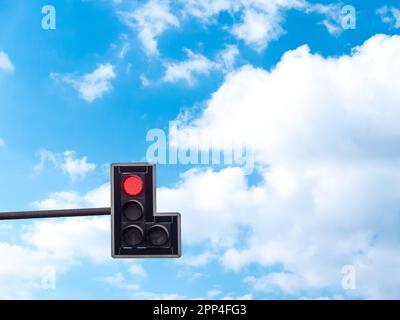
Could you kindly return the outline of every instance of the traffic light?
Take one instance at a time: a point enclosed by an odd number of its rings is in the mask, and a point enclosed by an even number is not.
[[[127,163],[123,164],[111,164],[111,211],[112,233],[112,256],[115,258],[145,258],[158,257],[173,258],[180,257],[181,253],[180,213],[156,213],[156,198],[155,165],[147,163]]]

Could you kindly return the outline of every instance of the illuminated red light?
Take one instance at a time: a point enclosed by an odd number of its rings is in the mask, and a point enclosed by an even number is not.
[[[133,175],[125,178],[122,183],[122,188],[127,195],[132,196],[136,196],[140,194],[142,192],[143,188],[143,182],[141,178],[135,175]]]

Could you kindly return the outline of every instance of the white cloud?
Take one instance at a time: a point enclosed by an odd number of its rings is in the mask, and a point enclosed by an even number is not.
[[[0,147],[1,147],[5,145],[5,141],[1,138],[0,139]]]
[[[148,86],[152,83],[151,82],[147,77],[146,75],[142,74],[139,76],[139,80],[140,80],[143,87]]]
[[[122,12],[121,14],[125,22],[132,28],[139,30],[139,37],[146,51],[150,55],[158,55],[158,50],[157,37],[170,28],[179,26],[179,19],[170,12],[170,3],[166,0],[156,1],[158,0],[150,0],[132,12]]]
[[[140,286],[135,283],[131,283],[128,278],[127,280],[121,272],[117,272],[116,274],[100,278],[99,280],[114,287],[126,290],[128,291],[129,295],[132,299],[149,300],[173,300],[184,299],[188,297],[177,294],[163,293],[158,293],[142,290]],[[132,275],[137,276],[136,273]]]
[[[121,49],[118,54],[118,58],[120,59],[124,59],[130,48],[130,45],[128,43],[124,43]]]
[[[179,28],[181,20],[198,19],[204,26],[217,22],[219,15],[224,11],[232,17],[233,25],[229,28],[225,26],[225,29],[246,44],[259,52],[265,49],[269,43],[279,38],[285,31],[283,27],[286,13],[291,10],[297,10],[307,14],[315,13],[324,17],[320,23],[324,25],[331,34],[341,33],[340,22],[341,6],[333,4],[314,4],[304,0],[184,0],[176,2],[150,0],[133,11],[119,12],[125,23],[133,29],[138,31],[139,38],[148,55],[159,55],[157,38],[170,28]]]
[[[177,278],[183,279],[191,282],[194,281],[201,279],[208,276],[207,274],[199,272],[194,272],[187,270],[179,270],[177,273]]]
[[[157,196],[158,206],[160,211],[180,210],[184,216],[182,230],[184,242],[188,244],[210,244],[214,247],[219,248],[229,248],[234,245],[237,234],[235,222],[246,221],[249,213],[248,203],[252,203],[251,192],[247,192],[246,180],[239,168],[231,168],[218,172],[206,171],[202,171],[195,169],[190,170],[183,175],[180,184],[175,188],[159,188]],[[194,265],[202,265],[212,260],[212,255],[206,253],[194,256],[190,256],[182,262]],[[208,226],[205,233],[205,229],[198,226]],[[190,198],[190,204],[187,202]]]
[[[123,44],[118,54],[118,58],[120,59],[124,59],[130,48],[129,42],[128,44],[127,42]]]
[[[43,170],[45,166],[49,163],[52,163],[53,167],[60,170],[64,173],[68,174],[71,179],[74,180],[78,178],[83,178],[87,174],[94,171],[97,165],[88,162],[87,157],[76,158],[76,152],[68,150],[61,153],[54,153],[45,149],[39,150],[40,163],[34,167],[34,171],[39,171]]]
[[[14,71],[14,66],[9,57],[5,52],[1,51],[0,52],[0,70],[11,72]]]
[[[73,191],[56,192],[49,195],[49,197],[45,199],[33,202],[31,205],[36,208],[45,210],[60,209],[65,209],[99,207],[106,207],[110,206],[110,188],[108,183],[100,186],[90,191],[83,195]]]
[[[142,266],[142,265],[137,264],[133,264],[129,267],[128,271],[130,274],[136,277],[145,277],[148,275]]]
[[[382,21],[388,24],[392,27],[397,29],[400,28],[400,9],[399,9],[395,7],[383,6],[377,10],[377,14],[381,17]]]
[[[222,294],[222,291],[214,289],[213,290],[209,290],[207,293],[207,298],[210,299],[214,299],[218,296]]]
[[[33,298],[36,292],[44,290],[42,283],[49,270],[54,270],[57,285],[57,279],[76,265],[84,261],[96,263],[106,263],[111,260],[110,243],[110,217],[74,217],[74,218],[42,220],[22,226],[22,233],[14,230],[13,234],[20,234],[21,239],[13,238],[13,242],[20,240],[21,244],[13,244],[6,242],[0,242],[0,257],[2,262],[0,266],[0,299]],[[42,209],[50,209],[109,206],[109,185],[105,184],[88,192],[82,197],[77,194],[61,193],[54,195],[47,200],[35,202],[35,207]]]
[[[182,0],[183,6],[183,13],[184,17],[192,16],[199,19],[204,22],[208,23],[212,22],[219,13],[225,11],[234,11],[238,10],[239,1],[225,0]]]
[[[200,54],[193,53],[190,49],[185,49],[188,58],[185,61],[173,63],[168,63],[165,65],[166,69],[165,74],[162,80],[164,82],[169,82],[173,83],[182,80],[186,81],[189,85],[193,84],[194,80],[194,76],[199,75],[207,75],[214,69],[218,68],[218,64],[210,60],[206,57]]]
[[[46,258],[39,253],[31,250],[30,248],[2,242],[0,245],[0,255],[2,262],[0,265],[0,296],[2,299],[29,298],[31,297],[31,291],[40,286],[40,280],[42,276],[42,270],[47,264]]]
[[[57,286],[57,279],[84,258],[95,263],[103,263],[111,259],[109,245],[109,218],[70,218],[56,221],[52,220],[36,222],[23,228],[21,245],[0,242],[0,255],[2,263],[0,265],[0,299],[22,299],[32,298],[37,291],[45,290],[42,285],[44,277],[53,269]]]
[[[183,218],[183,241],[189,245],[198,244],[210,248],[226,268],[238,271],[251,264],[257,264],[263,267],[279,266],[282,270],[246,278],[245,282],[255,291],[269,292],[278,290],[294,296],[320,296],[332,291],[332,296],[358,296],[372,298],[398,298],[400,258],[398,254],[399,236],[400,177],[398,173],[400,133],[400,96],[397,83],[400,73],[400,37],[377,35],[348,55],[327,58],[311,53],[307,45],[288,52],[271,71],[246,66],[230,74],[218,91],[213,94],[201,116],[190,122],[182,122],[179,129],[187,138],[190,145],[190,136],[209,135],[217,144],[227,137],[251,143],[255,150],[260,181],[257,185],[250,186],[242,168],[228,168],[218,171],[193,169],[183,174],[180,183],[172,188],[159,188],[158,193],[159,211],[181,211]],[[24,239],[40,252],[5,243],[0,244],[0,255],[5,263],[0,266],[0,286],[2,295],[11,296],[18,288],[19,296],[29,295],[42,267],[50,262],[60,267],[80,256],[87,256],[97,262],[105,257],[100,249],[92,257],[86,250],[76,252],[63,243],[48,244],[44,236],[54,228],[56,234],[65,234],[76,241],[91,241],[76,234],[80,227],[68,225],[71,231],[64,231],[60,225],[36,226]],[[354,265],[357,277],[356,291],[343,291],[341,287],[342,267],[349,264]],[[91,202],[108,201],[109,190],[97,191],[81,196],[76,194],[68,200],[77,206]],[[137,298],[182,297],[176,294],[159,294],[145,291],[132,293]],[[65,249],[66,257],[57,256],[56,246]],[[57,200],[42,207],[57,206]]]
[[[370,297],[398,297],[400,259],[397,253],[400,240],[398,233],[400,222],[398,211],[400,204],[400,177],[398,173],[400,134],[400,96],[397,83],[400,75],[400,36],[376,35],[348,55],[325,58],[317,54],[312,54],[306,45],[286,53],[271,71],[246,66],[228,75],[224,84],[213,94],[201,116],[189,121],[181,122],[178,133],[185,137],[188,145],[197,143],[190,138],[202,136],[220,147],[226,139],[241,140],[253,147],[261,180],[257,185],[249,186],[243,170],[238,168],[228,168],[218,171],[192,169],[182,176],[181,182],[175,188],[160,188],[158,195],[159,210],[179,210],[184,217],[182,230],[185,244],[206,244],[222,257],[220,261],[228,268],[238,271],[249,264],[258,264],[265,267],[280,266],[282,271],[259,277],[264,286],[253,287],[257,279],[247,279],[247,283],[257,290],[273,288],[298,296],[305,290],[319,296],[326,290],[334,295]],[[345,291],[341,288],[342,266],[351,264],[355,267],[357,274],[357,288],[353,291]]]
[[[304,288],[305,284],[304,280],[298,275],[287,273],[280,272],[282,273],[271,273],[265,276],[259,277],[249,276],[244,279],[245,283],[250,285],[254,291],[259,291],[263,292],[272,293],[279,291],[283,292],[287,294],[291,295],[295,294],[299,292]]]
[[[207,251],[200,254],[195,255],[189,254],[187,254],[179,260],[179,263],[187,266],[194,267],[199,267],[203,266],[207,264],[211,261],[216,259],[217,258],[215,254],[209,251]]]
[[[238,57],[240,53],[236,45],[227,45],[226,47],[217,54],[216,60],[222,67],[225,72],[228,72],[234,69],[235,64]]]
[[[240,296],[235,297],[235,296],[230,295],[230,294],[223,297],[222,300],[251,300],[253,297],[251,293],[250,293]]]
[[[340,4],[320,4],[309,4],[306,6],[305,13],[310,14],[315,13],[323,16],[324,17],[320,24],[324,25],[329,33],[333,35],[338,35],[344,30],[341,24],[342,22],[342,9],[343,5],[339,3]]]
[[[184,300],[189,298],[186,296],[174,293],[161,293],[145,291],[138,291],[132,293],[132,297],[133,299],[146,300]]]
[[[110,258],[110,251],[109,247],[110,241],[109,229],[110,217],[99,217],[97,218],[67,218],[62,220],[52,221],[42,221],[33,223],[32,227],[27,227],[23,235],[23,240],[30,245],[36,248],[42,253],[45,253],[53,259],[59,259],[72,262],[76,261],[80,257],[88,257],[97,262],[104,262]]]
[[[105,283],[115,287],[127,290],[130,290],[135,291],[140,289],[139,285],[134,283],[129,283],[125,278],[121,272],[117,272],[116,274],[100,278],[99,280]]]
[[[184,8],[183,10],[184,16],[192,16],[199,19],[204,22],[209,23],[214,21],[221,12],[229,12],[234,19],[234,24],[231,30],[232,34],[257,51],[261,51],[265,49],[271,41],[278,39],[284,32],[282,25],[284,21],[284,13],[290,9],[304,10],[309,6],[307,2],[302,0],[272,0],[268,1],[258,0],[235,0],[231,1],[223,0],[213,1],[203,0],[201,1],[184,1]]]
[[[178,62],[169,62],[164,64],[166,71],[161,81],[164,82],[174,83],[180,81],[186,81],[189,85],[193,85],[197,76],[204,75],[209,75],[212,71],[216,71],[218,70],[224,73],[230,72],[235,66],[236,60],[240,53],[236,45],[226,45],[225,48],[218,52],[213,60],[212,60],[201,54],[195,53],[189,49],[184,49],[187,56],[186,60]],[[150,85],[151,83],[145,75],[141,75],[140,78],[144,86]]]
[[[243,18],[243,22],[235,25],[232,29],[232,33],[238,38],[244,41],[248,45],[252,47],[258,51],[262,51],[268,44],[270,42],[279,38],[284,32],[281,26],[280,26],[282,18],[279,14],[268,14],[251,9],[245,11]]]
[[[336,35],[343,30],[340,24],[341,20],[341,6],[338,4],[314,4],[301,0],[275,0],[271,1],[254,0],[250,1],[243,1],[242,16],[242,21],[234,25],[231,32],[239,39],[243,40],[245,43],[259,52],[265,49],[269,43],[281,37],[285,32],[283,25],[285,18],[285,13],[290,10],[297,10],[305,12],[306,14],[315,13],[324,17],[320,23],[326,27],[329,33]]]
[[[95,164],[87,162],[87,157],[84,157],[80,159],[75,158],[75,152],[71,151],[65,151],[63,155],[64,155],[64,163],[61,164],[61,170],[66,173],[72,178],[85,176],[87,173],[95,170]]]
[[[92,72],[80,76],[69,74],[64,75],[56,73],[50,73],[51,78],[55,79],[59,79],[68,84],[72,86],[80,94],[81,98],[90,103],[97,99],[101,98],[104,94],[112,90],[111,80],[115,78],[116,76],[113,65],[108,63],[109,64],[102,64],[98,67]]]

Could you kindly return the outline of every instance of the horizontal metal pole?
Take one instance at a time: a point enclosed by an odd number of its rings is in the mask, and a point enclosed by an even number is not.
[[[47,218],[70,217],[88,216],[111,215],[111,208],[88,208],[86,209],[67,209],[57,210],[35,211],[8,212],[0,212],[0,220],[30,219],[39,218]]]

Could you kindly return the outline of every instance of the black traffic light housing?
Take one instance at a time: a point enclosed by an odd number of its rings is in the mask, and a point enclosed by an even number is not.
[[[179,213],[156,213],[156,180],[155,165],[148,163],[117,163],[111,165],[111,218],[112,258],[176,258],[181,256],[181,219]]]

